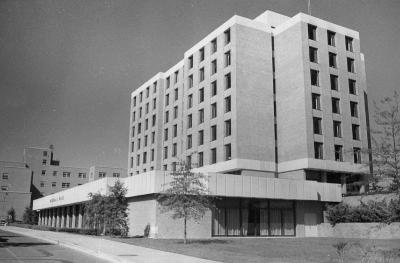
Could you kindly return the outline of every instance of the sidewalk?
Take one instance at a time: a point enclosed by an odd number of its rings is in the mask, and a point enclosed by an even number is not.
[[[66,233],[61,232],[43,231],[22,228],[10,226],[5,227],[1,225],[0,230],[8,231],[27,236],[44,240],[50,243],[58,244],[62,246],[80,251],[90,255],[114,262],[157,263],[163,262],[170,263],[217,263],[217,262],[199,258],[187,256],[179,254],[152,249],[123,243],[90,236]]]

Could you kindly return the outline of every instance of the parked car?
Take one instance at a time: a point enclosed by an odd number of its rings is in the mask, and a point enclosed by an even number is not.
[[[0,219],[0,226],[6,226],[7,222],[5,219]]]

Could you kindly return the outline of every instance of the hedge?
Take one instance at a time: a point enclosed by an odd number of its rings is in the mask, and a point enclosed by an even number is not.
[[[394,199],[389,202],[384,201],[375,201],[371,200],[365,203],[363,202],[359,205],[355,206],[351,206],[345,203],[342,203],[334,205],[327,205],[327,218],[333,226],[338,223],[365,222],[374,222],[385,223],[389,224],[392,222],[400,222],[400,199]]]
[[[14,223],[8,225],[13,226],[25,228],[37,230],[47,231],[60,232],[64,232],[81,234],[88,235],[96,235],[98,234],[98,230],[96,229],[89,229],[69,228],[58,228],[54,227],[37,225],[21,224]]]

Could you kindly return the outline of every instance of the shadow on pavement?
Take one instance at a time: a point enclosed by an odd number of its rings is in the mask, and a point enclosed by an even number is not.
[[[0,237],[0,248],[9,247],[22,247],[39,246],[48,245],[52,245],[54,244],[43,242],[7,242],[1,241],[5,239],[2,239]]]

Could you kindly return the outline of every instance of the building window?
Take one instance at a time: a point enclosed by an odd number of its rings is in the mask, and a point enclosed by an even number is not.
[[[177,119],[178,115],[178,106],[175,106],[174,109],[174,114],[173,112],[174,118],[175,119]]]
[[[176,157],[177,155],[177,143],[173,143],[172,153],[172,157]]]
[[[229,96],[224,99],[225,107],[225,113],[230,112],[231,110],[231,96]]]
[[[149,112],[149,103],[146,103],[145,113],[148,114]]]
[[[165,99],[165,106],[168,106],[169,104],[169,94],[166,94]]]
[[[134,97],[133,100],[133,105],[135,108],[136,104],[136,97]]]
[[[203,123],[204,121],[204,109],[200,109],[199,112],[199,124]]]
[[[217,139],[217,127],[218,126],[214,125],[212,126],[211,127],[211,141],[213,141]]]
[[[166,111],[165,114],[165,123],[168,123],[169,121],[169,111]]]
[[[224,146],[225,154],[225,160],[231,160],[231,144],[228,144]]]
[[[3,191],[7,191],[8,189],[8,187],[6,186],[1,186],[1,190]],[[44,186],[45,185],[41,186],[44,187]],[[42,184],[42,183],[41,182],[41,184]],[[43,184],[44,184],[44,183],[43,182]]]
[[[331,90],[339,91],[338,90],[338,76],[331,74],[330,75],[330,80]]]
[[[8,173],[3,173],[2,176],[3,181],[4,180],[8,180],[9,178],[9,177]]]
[[[216,80],[212,82],[211,85],[211,96],[215,96],[217,93],[217,82]]]
[[[310,62],[317,63],[318,63],[318,49],[313,47],[309,47],[309,58]]]
[[[155,113],[152,117],[152,126],[154,127],[156,123],[156,117]]]
[[[211,152],[210,156],[211,154],[210,158],[211,156],[210,160],[210,164],[215,164],[217,161],[217,150],[218,149],[215,148],[211,149],[210,154]]]
[[[57,176],[57,171],[53,171],[53,176]]]
[[[130,168],[133,168],[133,157],[131,157],[130,160]]]
[[[199,58],[200,62],[204,60],[205,56],[205,51],[204,47],[200,49],[199,52]]]
[[[136,112],[133,112],[132,117],[132,121],[134,122],[136,118]]]
[[[99,178],[105,178],[106,176],[106,172],[99,172]]]
[[[134,142],[132,140],[131,145],[131,152],[134,152]]]
[[[47,164],[47,160],[45,159],[42,160],[42,165],[46,165]]]
[[[136,133],[140,134],[141,132],[141,123],[138,123],[138,132]]]
[[[322,119],[317,117],[313,117],[313,122],[314,134],[322,134]]]
[[[198,145],[203,145],[204,141],[204,131],[202,130],[201,129],[198,133]]]
[[[201,88],[199,91],[199,103],[203,102],[204,100],[204,88]]]
[[[154,98],[153,101],[153,110],[156,109],[156,98]]]
[[[43,151],[43,156],[46,157],[47,157],[47,151]]]
[[[314,155],[315,159],[323,159],[323,143],[318,142],[314,142]]]
[[[225,60],[224,58],[225,62],[225,67],[230,66],[231,64],[231,55],[230,51],[229,51],[224,54],[225,56]]]
[[[148,130],[148,119],[146,119],[145,122],[145,130]]]
[[[153,85],[153,93],[156,93],[157,91],[157,82],[154,82]]]
[[[231,43],[230,42],[231,40],[230,29],[229,29],[224,32],[224,36],[225,44]]]
[[[84,173],[80,172],[79,174],[78,172],[78,178],[86,178],[86,173]]]
[[[192,135],[188,135],[187,138],[187,149],[191,149],[192,147]]]
[[[63,172],[63,177],[70,177],[70,174],[72,173],[68,172]]]
[[[217,51],[217,39],[216,38],[212,40],[211,43],[211,47],[212,53],[218,52]]]
[[[151,143],[154,144],[155,142],[155,132],[152,132],[151,137]]]
[[[358,117],[358,103],[356,102],[350,101],[350,105],[351,115],[353,117]]]
[[[177,137],[177,133],[178,127],[177,129],[177,125],[176,123],[173,127],[173,136],[174,138]]]
[[[226,74],[224,78],[225,80],[225,89],[230,89],[231,87],[231,73],[227,73],[229,74]]]
[[[193,104],[193,94],[189,94],[191,95],[188,95],[188,107],[189,109],[192,108]]]
[[[352,134],[353,140],[360,140],[359,127],[359,125],[353,124],[352,125]]]
[[[62,183],[62,188],[69,188],[70,187],[70,183]]]
[[[217,117],[217,105],[218,104],[215,103],[211,104],[211,119]]]
[[[140,100],[140,104],[142,102],[143,98],[143,92],[140,92],[139,96]]]
[[[146,90],[146,98],[148,98],[149,97],[150,87],[147,87]]]
[[[52,182],[52,187],[56,187],[56,182]]]
[[[333,121],[333,131],[334,137],[342,138],[340,137],[342,137],[341,128],[341,122],[339,121]]]
[[[177,84],[178,82],[179,71],[175,71],[174,76],[174,83]]]
[[[189,170],[192,166],[192,162],[191,158],[192,160],[191,155],[187,156],[186,157],[186,164],[188,168],[189,166]]]
[[[342,162],[343,160],[343,146],[341,145],[334,145],[335,153],[335,161],[337,161]]]
[[[188,63],[189,69],[193,68],[193,55],[188,58]]]
[[[332,98],[332,113],[339,114],[340,114],[340,99],[336,98]]]
[[[352,52],[353,52],[353,38],[346,36],[345,39],[346,50]]]
[[[315,93],[312,93],[312,108],[316,110],[320,110],[320,95]]]
[[[198,157],[198,167],[202,167],[204,164],[204,157],[203,152],[199,152]]]
[[[144,165],[147,161],[147,152],[143,152],[143,163]]]
[[[164,129],[164,141],[167,141],[168,139],[168,128]]]
[[[328,29],[327,34],[327,39],[328,45],[333,46],[335,46],[335,32],[329,31]]]
[[[189,114],[187,117],[187,128],[192,128],[192,114]]]
[[[357,147],[354,147],[353,150],[354,163],[361,163],[361,149]]]
[[[190,75],[188,78],[188,87],[189,89],[193,87],[193,75]]]
[[[350,79],[348,80],[349,86],[349,93],[355,95],[357,94],[356,81],[352,79]]]
[[[167,171],[168,166],[167,165],[166,163],[164,166],[163,164],[163,170],[166,171]]]
[[[45,187],[45,183],[44,182],[40,182],[40,187]]]
[[[311,85],[318,86],[319,86],[319,71],[312,69],[310,70],[311,78]]]
[[[144,140],[144,147],[146,147],[148,143],[148,135],[145,135]]]
[[[113,173],[113,177],[118,178],[120,177],[120,173]]]
[[[227,137],[231,135],[231,120],[227,120],[223,123],[225,123],[225,137]]]
[[[139,150],[141,146],[141,140],[139,137],[137,144],[137,149]]]
[[[136,166],[139,166],[140,164],[140,154],[138,154],[136,160]]]
[[[151,149],[151,161],[154,161],[155,153],[154,149]]]
[[[168,147],[166,147],[168,146],[164,147],[164,159],[167,159],[168,157]]]
[[[308,25],[308,38],[311,40],[316,40],[316,33],[317,27],[315,25],[309,24]]]
[[[211,75],[215,74],[217,71],[217,61],[216,59],[212,61],[211,64]]]
[[[171,163],[172,171],[176,171],[176,162],[173,162]]]
[[[199,72],[199,80],[200,82],[204,81],[205,76],[204,73],[204,67],[200,69]]]
[[[354,59],[350,58],[347,58],[347,66],[348,72],[353,73],[355,72],[354,65]]]
[[[329,66],[333,68],[337,68],[337,55],[335,53],[329,52]]]
[[[178,89],[177,87],[174,91],[174,100],[177,101],[179,96],[178,93]]]

